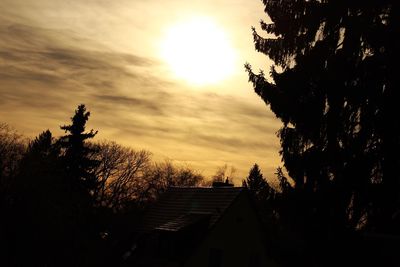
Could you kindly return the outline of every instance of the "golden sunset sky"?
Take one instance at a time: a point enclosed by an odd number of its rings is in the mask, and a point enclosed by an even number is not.
[[[234,182],[238,185],[254,163],[258,163],[267,177],[271,179],[277,166],[281,165],[279,154],[279,141],[275,134],[280,126],[280,122],[253,90],[243,66],[248,61],[255,70],[262,69],[268,74],[271,63],[267,57],[255,51],[252,40],[251,26],[258,27],[259,19],[267,20],[261,0],[113,0],[0,0],[0,121],[8,123],[26,136],[33,137],[48,128],[57,136],[64,134],[58,127],[68,122],[77,105],[83,102],[91,112],[88,127],[100,131],[95,140],[108,139],[138,149],[146,149],[152,152],[156,160],[168,159],[180,164],[188,164],[208,177],[214,173],[217,167],[226,164],[237,169]]]

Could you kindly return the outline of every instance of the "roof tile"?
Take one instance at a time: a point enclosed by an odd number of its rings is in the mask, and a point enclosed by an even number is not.
[[[211,227],[215,224],[230,205],[243,190],[241,187],[220,187],[216,188],[210,187],[171,187],[163,195],[159,201],[152,207],[148,211],[145,215],[141,224],[140,231],[150,231],[156,229],[164,229],[176,230],[187,225],[190,221],[195,220],[195,216],[193,214],[207,214],[210,216],[209,227]]]

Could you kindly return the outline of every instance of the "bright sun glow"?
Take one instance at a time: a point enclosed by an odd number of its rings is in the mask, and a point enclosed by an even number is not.
[[[166,36],[162,44],[161,50],[162,56],[169,65],[177,77],[183,79],[192,84],[201,85],[212,84],[223,80],[233,74],[235,64],[235,52],[224,30],[208,18],[197,17],[180,23],[172,27],[166,32]]]

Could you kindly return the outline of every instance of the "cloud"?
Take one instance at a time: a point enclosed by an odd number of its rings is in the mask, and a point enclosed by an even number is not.
[[[134,77],[134,75],[126,69],[129,66],[144,66],[149,67],[156,63],[152,60],[131,54],[118,53],[110,51],[98,51],[96,45],[91,43],[84,39],[74,38],[74,46],[62,42],[68,32],[53,30],[46,30],[36,27],[18,24],[6,26],[0,24],[0,57],[6,65],[10,65],[27,71],[52,71],[53,76],[57,75],[69,79],[62,74],[69,73],[71,74],[86,71],[98,71],[111,74],[117,72],[127,76]]]
[[[152,115],[156,115],[160,116],[164,114],[160,106],[157,105],[156,101],[149,99],[131,97],[114,95],[94,95],[93,97],[101,102],[103,107],[107,107],[111,108],[111,106],[124,106],[128,107],[133,108],[138,112],[144,113],[150,116]]]
[[[99,50],[97,46],[84,39],[74,36],[67,38],[68,31],[56,30],[47,30],[37,27],[20,24],[0,24],[0,59],[2,63],[0,69],[0,83],[3,93],[9,96],[2,99],[3,105],[13,100],[15,105],[19,101],[23,102],[25,108],[30,105],[37,108],[37,101],[43,101],[44,97],[50,100],[55,99],[64,103],[66,99],[73,103],[77,100],[86,101],[91,99],[90,92],[96,92],[94,101],[101,94],[108,94],[112,93],[118,95],[123,83],[140,86],[141,88],[150,87],[156,87],[163,82],[142,72],[133,72],[131,68],[150,68],[157,63],[153,60],[135,55]],[[73,45],[63,40],[75,40]],[[23,101],[27,98],[31,101]]]
[[[102,105],[109,105],[116,108],[103,108],[108,114],[101,114],[106,127],[116,129],[115,136],[127,138],[146,138],[155,144],[161,141],[177,144],[183,147],[188,146],[200,148],[207,148],[212,154],[217,150],[235,153],[239,151],[265,151],[277,148],[277,143],[270,140],[275,139],[276,124],[267,124],[268,112],[256,112],[252,115],[251,103],[239,99],[235,97],[204,93],[189,94],[182,90],[179,94],[166,93],[163,99],[149,99],[115,96],[97,96],[103,101]],[[119,120],[114,120],[115,116],[119,116]]]
[[[10,123],[29,134],[33,135],[47,128],[54,130],[56,135],[61,133],[57,127],[67,122],[78,104],[85,102],[92,114],[89,127],[99,130],[99,137],[110,139],[139,148],[143,147],[161,155],[193,163],[195,167],[212,172],[220,162],[229,162],[244,170],[279,149],[275,133],[279,126],[265,105],[259,105],[238,96],[187,89],[183,85],[171,81],[160,69],[161,63],[152,58],[106,47],[70,28],[56,27],[44,28],[23,17],[6,16],[2,14],[0,20],[0,116]]]

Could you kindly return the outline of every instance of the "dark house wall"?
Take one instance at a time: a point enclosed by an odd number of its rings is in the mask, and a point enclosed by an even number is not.
[[[239,266],[247,267],[276,266],[276,264],[266,256],[267,249],[263,240],[263,233],[260,224],[246,192],[242,192],[232,204],[225,212],[225,213],[215,225],[186,262],[184,266],[191,267],[226,267]]]

